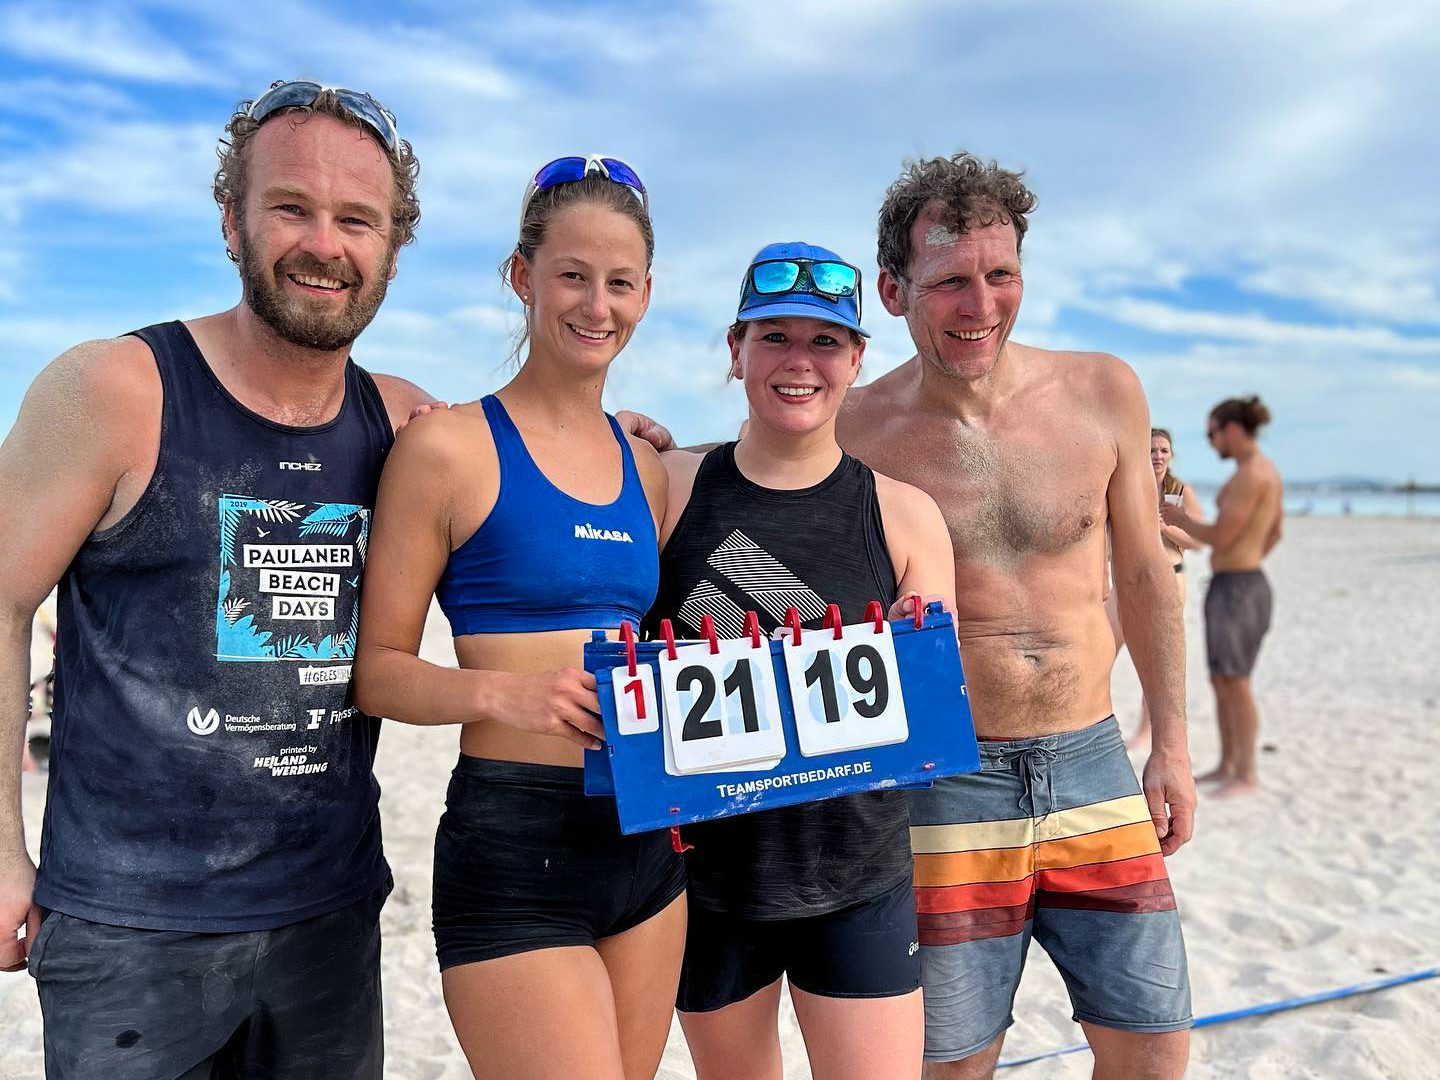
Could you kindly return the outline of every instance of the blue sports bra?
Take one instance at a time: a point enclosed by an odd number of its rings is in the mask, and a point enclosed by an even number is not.
[[[499,459],[500,483],[497,500],[488,517],[468,540],[451,554],[435,591],[455,635],[617,627],[623,619],[638,624],[652,603],[658,587],[658,552],[653,517],[627,441],[613,417],[607,417],[622,451],[623,485],[617,500],[601,506],[576,499],[557,489],[537,467],[502,403],[492,395],[481,399]]]

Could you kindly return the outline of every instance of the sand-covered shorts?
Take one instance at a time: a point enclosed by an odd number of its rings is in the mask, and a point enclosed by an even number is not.
[[[1032,936],[1054,960],[1067,986],[1076,1020],[1132,1032],[1159,1033],[1191,1026],[1190,990],[1181,926],[1155,829],[1113,717],[1076,732],[1035,738],[980,742],[981,772],[938,780],[931,789],[911,793],[911,829],[925,1005],[925,1058],[956,1061],[982,1050],[1013,1022],[1011,1008]]]
[[[622,835],[614,799],[585,795],[581,768],[487,759],[461,754],[447,789],[446,809],[437,828],[431,912],[440,969],[553,947],[588,945],[625,932],[661,912],[684,891],[686,882],[683,858],[673,850],[668,829]]]

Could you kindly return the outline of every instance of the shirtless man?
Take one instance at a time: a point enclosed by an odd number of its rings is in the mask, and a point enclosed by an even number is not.
[[[1111,355],[1046,351],[1009,340],[1023,294],[1019,249],[1034,200],[1017,173],[961,154],[911,164],[891,188],[880,213],[878,290],[888,312],[905,319],[918,354],[851,397],[840,417],[839,438],[850,454],[933,495],[948,520],[956,554],[957,622],[976,731],[982,740],[982,772],[942,781],[912,797],[912,826],[926,1002],[926,1076],[932,1080],[990,1076],[997,1061],[1029,940],[1033,935],[1059,965],[1095,1056],[1097,1078],[1171,1078],[1183,1074],[1188,1051],[1189,991],[1179,921],[1162,858],[1190,839],[1195,805],[1183,713],[1183,633],[1174,575],[1160,545],[1146,399],[1133,371]],[[1153,717],[1153,743],[1142,789],[1128,763],[1112,712],[1109,686],[1116,649],[1101,598],[1107,522],[1122,621]]]
[[[906,319],[918,355],[849,397],[836,433],[846,452],[933,495],[947,519],[955,549],[958,627],[975,727],[982,740],[982,771],[912,795],[911,815],[925,991],[927,1080],[965,1080],[993,1075],[1031,935],[1057,960],[1095,1055],[1097,1080],[1168,1080],[1183,1074],[1188,1053],[1189,987],[1178,916],[1163,861],[1192,835],[1195,794],[1184,730],[1183,631],[1174,573],[1161,548],[1146,400],[1134,372],[1109,355],[1052,352],[1008,341],[1023,293],[1018,250],[1034,198],[1016,174],[961,154],[912,164],[890,189],[879,219],[879,292],[886,310]],[[1153,713],[1153,742],[1142,790],[1129,764],[1111,709],[1109,683],[1116,650],[1102,600],[1107,521],[1126,637]],[[665,445],[669,435],[632,416],[631,428]]]
[[[0,970],[29,970],[37,985],[44,1022],[46,1073],[50,1079],[232,1076],[380,1078],[383,1072],[378,914],[389,887],[372,772],[378,722],[346,704],[370,509],[393,432],[427,396],[403,379],[369,375],[349,360],[352,343],[374,316],[418,219],[414,156],[389,115],[367,94],[280,82],[231,117],[214,186],[228,254],[238,264],[244,299],[229,311],[73,347],[37,376],[0,454],[0,635]],[[32,615],[57,581],[61,583],[53,748],[38,877],[24,840],[18,778]]]
[[[1207,525],[1178,507],[1164,507],[1164,520],[1212,547],[1211,563],[1213,575],[1205,600],[1207,659],[1215,695],[1221,740],[1221,760],[1216,768],[1198,779],[1221,783],[1215,794],[1223,796],[1252,793],[1257,790],[1256,747],[1259,721],[1250,681],[1264,634],[1271,623],[1272,594],[1260,564],[1282,537],[1283,481],[1274,464],[1258,449],[1258,430],[1270,421],[1270,413],[1257,397],[1227,399],[1213,408],[1207,421],[1207,436],[1220,459],[1234,459],[1237,468],[1217,496],[1217,518]]]

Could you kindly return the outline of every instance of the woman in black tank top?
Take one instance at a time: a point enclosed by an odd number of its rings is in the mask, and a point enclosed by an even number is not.
[[[703,455],[677,450],[663,457],[671,484],[662,540],[660,592],[645,624],[653,634],[664,617],[686,636],[699,637],[701,618],[710,615],[722,636],[742,636],[735,612],[755,611],[768,634],[795,605],[808,626],[819,628],[828,604],[837,604],[846,623],[862,621],[867,603],[880,599],[897,619],[928,599],[951,597],[954,561],[944,520],[928,494],[875,473],[840,450],[834,435],[836,414],[860,367],[866,336],[859,322],[859,273],[829,250],[792,242],[765,247],[746,272],[739,315],[729,334],[733,377],[744,381],[750,414],[744,438]],[[816,1077],[914,1078],[920,1073],[923,1028],[906,803],[893,789],[745,814],[686,828],[690,919],[678,1006],[700,1080],[722,1075],[779,1076],[780,1062],[777,1017],[781,975],[787,976]]]

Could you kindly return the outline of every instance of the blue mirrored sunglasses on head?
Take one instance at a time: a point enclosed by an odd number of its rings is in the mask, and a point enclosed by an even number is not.
[[[794,291],[814,291],[833,296],[849,296],[857,293],[860,275],[857,268],[839,261],[816,261],[808,259],[777,259],[753,264],[750,268],[750,280],[755,292],[766,295]]]
[[[861,309],[860,271],[855,267],[839,261],[820,261],[798,258],[769,260],[753,264],[749,269],[748,284],[756,294],[771,295],[789,292],[803,292],[816,293],[834,298],[855,296],[858,316]]]
[[[246,111],[247,115],[258,124],[277,111],[287,108],[308,107],[326,90],[332,91],[341,105],[372,129],[390,153],[398,153],[399,137],[394,116],[369,94],[341,87],[328,87],[311,81],[289,81],[281,80],[272,84],[269,89],[254,100]]]
[[[562,184],[580,181],[593,169],[609,180],[631,189],[640,200],[642,207],[648,215],[648,196],[645,186],[632,166],[618,158],[595,155],[583,156],[569,156],[556,159],[541,167],[529,183],[522,199],[520,218],[523,229],[525,215],[532,200],[538,192]]]

